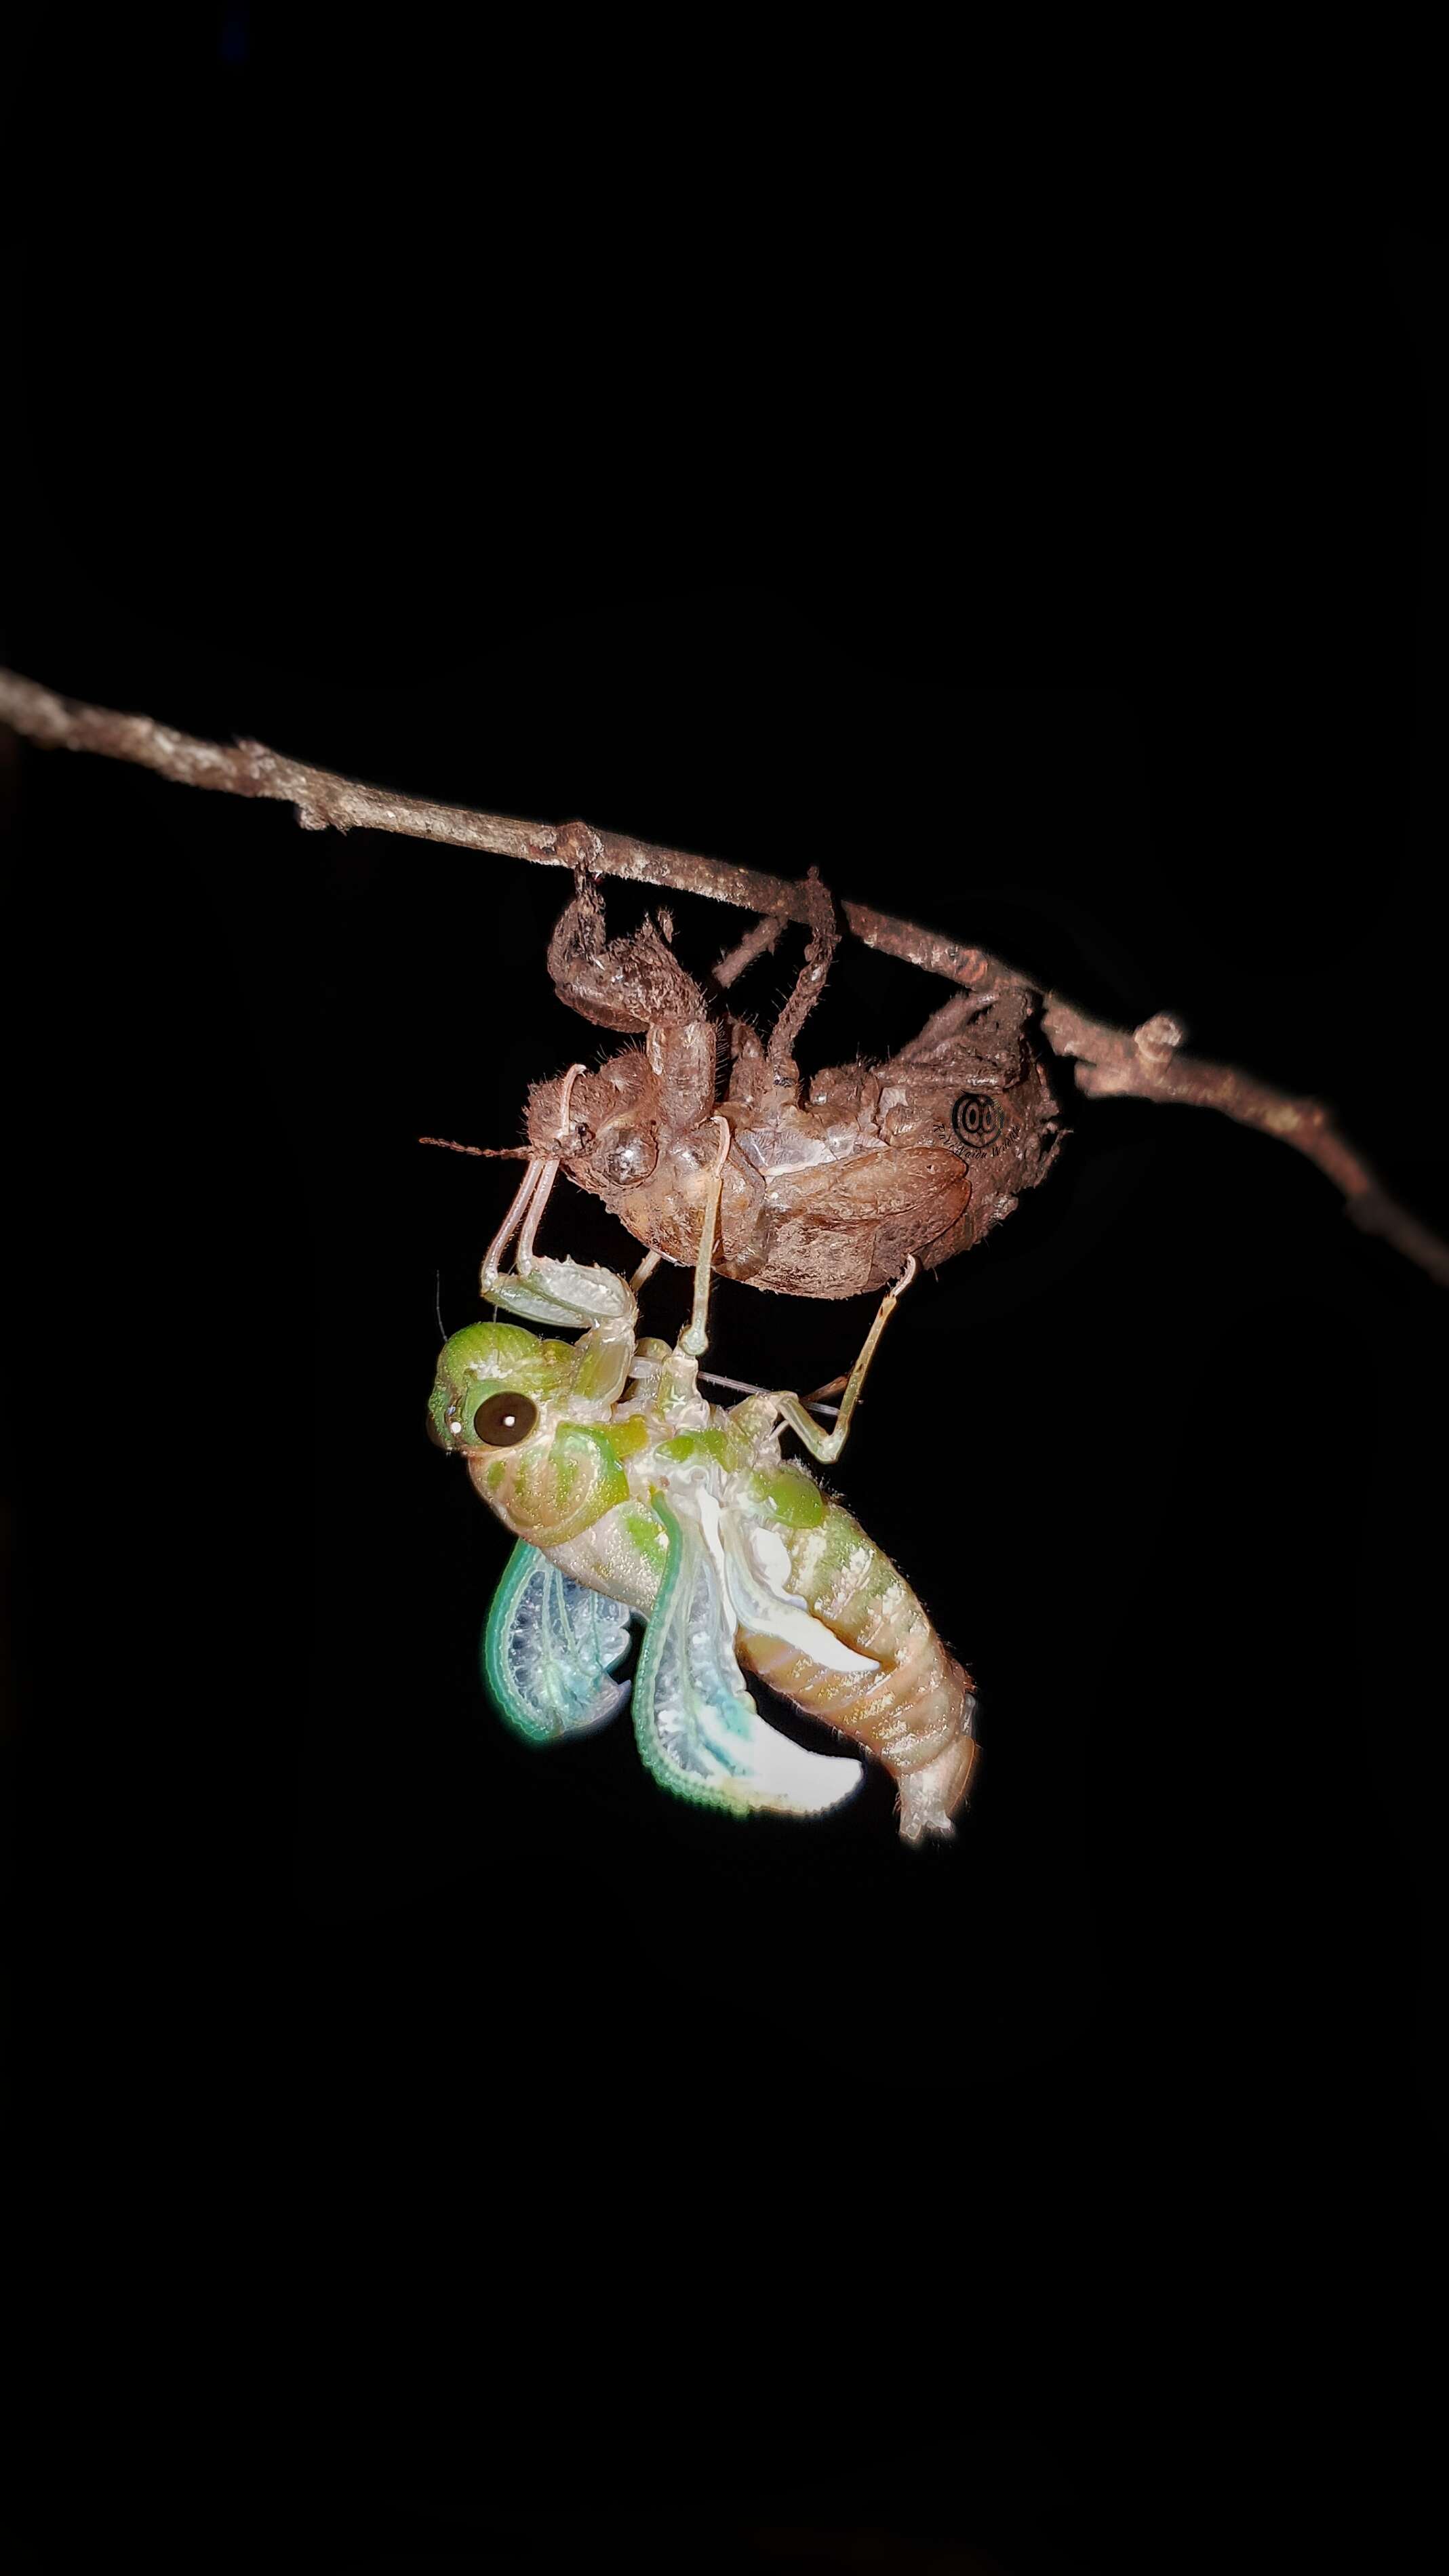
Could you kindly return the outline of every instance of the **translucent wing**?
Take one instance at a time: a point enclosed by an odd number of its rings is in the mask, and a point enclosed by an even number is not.
[[[677,1513],[656,1495],[653,1506],[669,1538],[668,1558],[639,1659],[632,1706],[640,1755],[658,1784],[692,1801],[741,1813],[762,1810],[798,1815],[818,1815],[844,1802],[859,1787],[864,1767],[856,1760],[805,1751],[764,1723],[746,1689],[734,1654],[735,1621],[696,1516],[695,1498],[684,1491],[677,1496]]]
[[[628,1646],[629,1612],[614,1600],[578,1585],[529,1544],[520,1542],[510,1559],[490,1609],[483,1640],[483,1672],[490,1695],[507,1722],[530,1743],[550,1743],[594,1731],[615,1715],[628,1697],[630,1685],[610,1679]]]

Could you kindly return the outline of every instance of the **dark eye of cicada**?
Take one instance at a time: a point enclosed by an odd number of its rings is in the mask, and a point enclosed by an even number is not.
[[[527,1395],[496,1392],[479,1405],[473,1417],[472,1428],[474,1439],[491,1447],[507,1447],[519,1444],[529,1436],[538,1418],[538,1408]]]
[[[599,1177],[613,1186],[629,1187],[647,1180],[655,1169],[659,1157],[655,1137],[648,1130],[633,1129],[614,1132],[593,1165]]]

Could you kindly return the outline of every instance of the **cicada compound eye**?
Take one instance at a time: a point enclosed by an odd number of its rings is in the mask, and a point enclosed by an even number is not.
[[[538,1419],[538,1406],[526,1395],[496,1391],[479,1405],[472,1419],[472,1436],[483,1445],[498,1448],[515,1446],[528,1438]]]
[[[626,1188],[646,1181],[655,1170],[658,1159],[658,1146],[654,1135],[647,1129],[614,1130],[606,1140],[594,1163],[594,1169],[600,1179],[612,1186]]]

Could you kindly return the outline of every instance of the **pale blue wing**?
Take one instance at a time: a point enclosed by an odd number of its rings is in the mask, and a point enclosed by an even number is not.
[[[483,1637],[483,1673],[489,1693],[506,1721],[530,1743],[542,1744],[586,1734],[608,1722],[626,1701],[631,1685],[610,1679],[629,1642],[629,1611],[613,1600],[576,1583],[530,1545],[521,1541],[512,1554],[492,1604]]]
[[[817,1816],[852,1796],[864,1774],[860,1761],[805,1751],[762,1721],[744,1684],[734,1652],[735,1619],[688,1496],[680,1494],[677,1514],[657,1495],[653,1506],[669,1538],[669,1554],[641,1652],[634,1686],[633,1715],[640,1755],[658,1784],[691,1801],[740,1813],[761,1810]]]

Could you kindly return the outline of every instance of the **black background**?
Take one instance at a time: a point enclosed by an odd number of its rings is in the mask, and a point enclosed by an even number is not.
[[[835,1822],[728,1826],[660,1796],[621,1729],[547,1758],[517,1748],[480,1698],[476,1638],[507,1542],[421,1431],[438,1330],[466,1321],[509,1173],[418,1149],[422,1132],[513,1143],[528,1082],[603,1044],[556,1001],[542,967],[561,876],[388,837],[301,834],[289,809],[198,794],[110,763],[4,750],[14,1233],[7,1268],[16,1545],[17,2023],[41,2248],[85,2246],[78,2331],[30,2379],[50,2436],[163,2342],[114,2493],[82,2440],[33,2501],[35,2564],[61,2564],[83,2511],[116,2537],[171,2524],[197,2457],[196,2545],[259,2530],[314,2564],[545,2563],[619,2540],[634,2563],[769,2564],[764,2531],[870,2530],[997,2569],[1181,2563],[1209,2525],[1294,2547],[1325,2505],[1391,2534],[1433,2392],[1393,2361],[1431,2279],[1430,2180],[1442,2120],[1441,1291],[1346,1221],[1330,1186],[1290,1151],[1201,1113],[1078,1101],[1058,1171],[985,1246],[911,1292],[833,1483],[904,1569],[979,1680],[984,1763],[954,1846],[904,1852],[881,1777]],[[611,296],[580,244],[564,326],[555,269],[494,255],[473,333],[352,238],[265,255],[235,217],[185,249],[174,204],[123,219],[129,277],[201,279],[266,331],[154,330],[119,287],[31,311],[23,425],[26,506],[5,589],[4,657],[53,688],[463,805],[598,824],[830,885],[992,949],[1116,1021],[1173,1008],[1199,1051],[1332,1101],[1389,1186],[1441,1229],[1442,485],[1433,480],[1439,248],[1419,229],[1234,204],[1159,236],[1062,224],[970,267],[871,259],[853,204],[769,308],[739,239],[654,267]],[[794,1305],[725,1284],[713,1320],[720,1367],[806,1386],[849,1364],[872,1303]],[[847,949],[800,1051],[811,1065],[900,1042],[942,995],[914,972]],[[183,64],[224,201],[276,59],[250,39],[229,71]],[[599,1208],[561,1189],[547,1248],[628,1257]],[[680,953],[702,969],[737,916],[676,899]],[[794,955],[756,967],[745,997],[767,1018]],[[679,1276],[651,1289],[647,1323],[673,1328]]]

